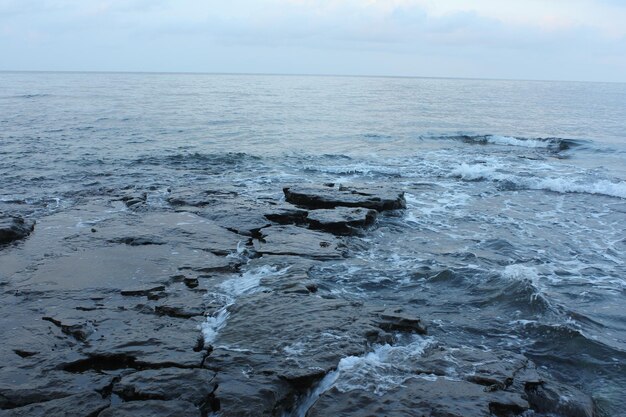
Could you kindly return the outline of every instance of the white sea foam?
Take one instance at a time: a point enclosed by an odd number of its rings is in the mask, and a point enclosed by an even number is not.
[[[246,294],[250,294],[259,290],[261,279],[268,276],[275,275],[283,275],[289,268],[279,269],[266,265],[259,268],[253,269],[245,272],[241,275],[222,282],[219,286],[220,290],[227,295],[234,298]]]
[[[537,181],[539,182],[529,184],[528,188],[535,189],[542,189],[562,193],[575,193],[596,194],[622,198],[626,198],[626,181],[615,182],[604,180],[600,180],[589,182],[580,182],[574,181],[568,178],[549,178]]]
[[[574,174],[566,176],[543,178],[536,176],[519,176],[502,172],[505,169],[497,163],[490,165],[481,163],[479,164],[472,164],[462,163],[450,171],[449,177],[460,178],[467,181],[477,181],[481,180],[494,181],[508,181],[515,185],[520,189],[544,190],[562,193],[577,193],[601,195],[622,198],[626,198],[626,181],[611,181],[607,179],[598,179],[585,177],[579,174]]]
[[[499,145],[513,146],[531,148],[548,148],[554,146],[555,144],[554,140],[544,139],[522,139],[514,137],[506,136],[492,135],[484,137],[488,143]]]
[[[226,300],[226,304],[215,314],[207,317],[205,322],[198,327],[202,332],[205,343],[210,344],[215,341],[220,330],[225,327],[229,315],[228,308],[235,303],[237,297],[248,294],[252,294],[262,289],[260,283],[262,278],[274,275],[281,275],[287,272],[289,267],[279,269],[276,267],[266,265],[261,267],[249,270],[240,275],[222,282],[217,288],[222,292],[215,294],[216,298],[220,298]]]
[[[530,267],[518,264],[513,264],[505,267],[501,275],[505,278],[509,280],[516,281],[529,281],[535,285],[539,283],[539,277],[538,272],[535,267]]]
[[[485,164],[475,164],[471,165],[466,163],[463,163],[451,171],[451,176],[455,177],[459,177],[465,180],[474,181],[484,179],[496,179],[500,176],[496,172],[496,168]]]
[[[290,416],[295,417],[305,417],[307,412],[322,394],[333,387],[340,391],[345,392],[355,390],[365,390],[381,395],[390,390],[401,385],[407,380],[416,376],[413,367],[416,358],[421,356],[428,345],[432,343],[432,339],[414,335],[408,344],[392,346],[387,344],[374,346],[374,350],[362,356],[350,356],[341,359],[336,370],[327,374],[300,404]]]
[[[202,333],[205,344],[210,344],[215,341],[220,330],[224,328],[230,312],[227,311],[227,306],[225,306],[216,313],[215,315],[207,317],[205,322],[200,325],[200,329]]]

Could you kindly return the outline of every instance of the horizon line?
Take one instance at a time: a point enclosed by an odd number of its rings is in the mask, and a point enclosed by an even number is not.
[[[269,76],[334,77],[357,78],[388,78],[411,79],[431,79],[454,80],[493,81],[512,81],[535,82],[597,83],[624,84],[626,81],[572,80],[545,79],[505,78],[473,77],[435,76],[411,75],[349,74],[317,73],[246,72],[225,72],[181,71],[144,71],[122,70],[0,70],[0,73],[54,73],[77,74],[142,74],[165,75],[169,74],[174,75],[227,75],[250,76]]]

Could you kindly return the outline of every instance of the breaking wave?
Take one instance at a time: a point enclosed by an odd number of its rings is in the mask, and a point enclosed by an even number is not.
[[[606,179],[576,178],[562,177],[538,178],[534,176],[526,177],[518,176],[504,172],[504,170],[496,166],[479,163],[475,164],[462,163],[455,168],[450,172],[450,177],[459,178],[466,181],[493,181],[502,185],[501,189],[518,190],[524,189],[537,190],[543,190],[561,193],[578,193],[602,195],[626,199],[626,181],[613,181]]]

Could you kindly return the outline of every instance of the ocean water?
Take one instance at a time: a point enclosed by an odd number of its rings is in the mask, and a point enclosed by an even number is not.
[[[626,84],[402,78],[172,74],[74,73],[0,73],[0,211],[38,219],[79,208],[92,198],[105,196],[118,189],[148,192],[148,205],[155,210],[170,211],[166,198],[172,188],[235,189],[242,197],[281,199],[284,185],[303,183],[382,183],[405,189],[408,207],[404,212],[381,216],[372,232],[350,240],[347,260],[315,267],[310,273],[329,292],[343,298],[381,303],[399,303],[415,307],[429,325],[431,337],[452,346],[470,346],[523,353],[562,380],[590,393],[605,416],[617,416],[626,403]],[[324,383],[382,388],[405,380],[397,364],[419,352],[428,341],[419,339],[397,347],[379,346],[365,358],[346,358]],[[228,322],[226,313],[204,329],[211,338]],[[100,219],[86,212],[84,224],[95,225],[116,213],[103,213]],[[232,296],[248,291],[224,282],[224,294]],[[258,286],[258,271],[250,271],[248,287]]]

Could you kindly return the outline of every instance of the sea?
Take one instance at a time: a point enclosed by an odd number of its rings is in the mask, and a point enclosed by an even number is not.
[[[168,210],[167,195],[174,188],[229,188],[251,199],[282,199],[282,188],[290,184],[386,184],[405,191],[407,209],[380,216],[374,229],[349,241],[350,258],[311,269],[310,274],[332,295],[350,300],[413,305],[437,339],[448,345],[521,352],[558,379],[591,395],[603,416],[619,416],[626,407],[626,84],[576,82],[377,77],[201,74],[0,72],[0,211],[38,220],[78,209],[88,200],[117,189],[147,192],[147,204],[155,210]],[[373,351],[365,365],[373,368],[343,378],[354,383],[393,384],[394,367],[382,366],[386,358],[418,354],[423,345],[410,342],[390,356],[388,346]]]

